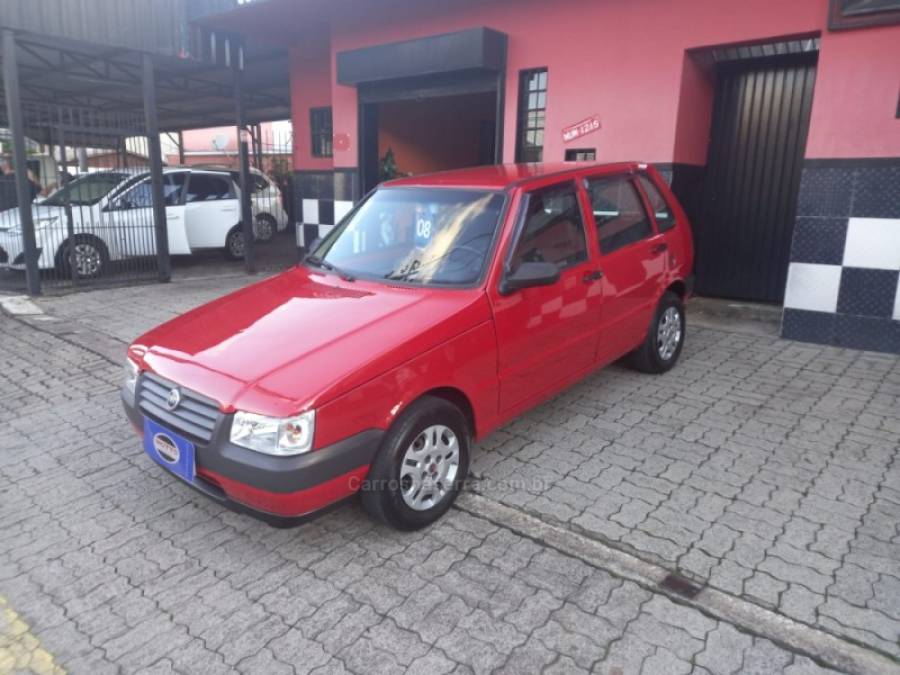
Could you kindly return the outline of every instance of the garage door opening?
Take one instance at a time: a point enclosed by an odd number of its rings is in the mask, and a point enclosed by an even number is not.
[[[415,175],[494,163],[496,136],[496,96],[494,92],[476,92],[462,94],[387,101],[365,105],[364,116],[368,123],[366,131],[364,158],[368,166],[364,187],[367,192],[380,182],[397,177]]]

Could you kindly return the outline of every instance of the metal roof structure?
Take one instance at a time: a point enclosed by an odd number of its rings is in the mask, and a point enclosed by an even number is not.
[[[49,0],[30,0],[26,2],[3,3],[0,7],[0,28],[9,28],[15,31],[22,104],[64,105],[105,114],[143,114],[142,68],[145,54],[150,54],[154,63],[159,127],[162,132],[233,124],[235,120],[235,66],[242,66],[242,103],[247,124],[290,117],[290,104],[287,48],[242,41],[238,36],[204,27],[198,21],[200,7],[216,13],[239,5],[235,0],[171,0],[149,3],[139,0],[85,0],[70,5]],[[0,126],[5,126],[5,104],[0,107]],[[30,128],[27,135],[39,132],[36,128]]]

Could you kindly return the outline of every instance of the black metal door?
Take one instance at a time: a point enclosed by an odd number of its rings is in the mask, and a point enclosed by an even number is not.
[[[768,61],[762,60],[720,66],[715,102],[702,212],[696,233],[696,276],[698,292],[706,295],[763,301],[779,302],[783,299],[802,163],[805,150],[816,69],[815,54]]]

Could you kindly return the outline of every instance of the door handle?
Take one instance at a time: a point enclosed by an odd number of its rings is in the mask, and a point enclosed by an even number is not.
[[[666,252],[668,249],[668,243],[661,243],[654,246],[650,251],[654,254],[660,254]]]
[[[599,280],[603,277],[603,272],[600,270],[596,270],[592,271],[588,271],[584,273],[583,278],[583,283],[592,283]]]

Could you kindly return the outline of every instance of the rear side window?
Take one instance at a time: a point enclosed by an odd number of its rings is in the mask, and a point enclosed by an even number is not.
[[[587,187],[597,228],[601,252],[607,254],[652,235],[653,231],[650,220],[637,190],[628,176],[614,176],[587,180]]]
[[[229,179],[219,176],[197,173],[190,176],[186,198],[186,202],[190,203],[192,202],[213,201],[233,198],[232,183]]]
[[[643,188],[647,195],[654,213],[658,228],[660,232],[665,232],[672,228],[675,224],[675,218],[674,214],[661,193],[654,183],[653,183],[646,175],[640,174],[639,179]]]
[[[566,184],[528,193],[524,227],[512,261],[512,269],[516,269],[523,262],[552,262],[562,269],[586,261],[588,256],[583,220],[574,184]]]

